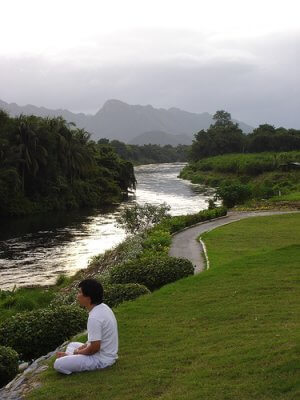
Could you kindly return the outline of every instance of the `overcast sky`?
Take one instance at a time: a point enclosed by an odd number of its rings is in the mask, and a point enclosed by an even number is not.
[[[30,104],[52,108],[64,108],[76,112],[95,113],[106,100],[114,98],[133,104],[151,105],[164,108],[177,107],[188,111],[213,113],[221,108],[229,111],[233,117],[255,126],[266,122],[279,126],[300,128],[300,0],[292,0],[89,0],[10,0],[1,3],[0,46],[0,99],[21,105]]]

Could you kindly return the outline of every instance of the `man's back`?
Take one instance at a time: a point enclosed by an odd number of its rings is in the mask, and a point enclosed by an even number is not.
[[[106,304],[102,303],[101,304],[94,306],[92,310],[89,312],[88,325],[87,323],[88,333],[88,340],[89,342],[101,340],[100,352],[93,354],[100,357],[98,358],[103,362],[111,362],[115,361],[118,357],[118,333],[117,322],[114,314],[112,310]]]

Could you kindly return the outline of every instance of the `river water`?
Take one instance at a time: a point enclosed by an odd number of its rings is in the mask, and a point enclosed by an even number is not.
[[[45,215],[32,216],[1,221],[0,232],[0,289],[10,289],[15,286],[38,285],[46,285],[54,282],[59,274],[71,275],[88,265],[88,261],[92,256],[102,253],[120,243],[125,237],[125,231],[115,224],[116,217],[123,207],[127,207],[136,202],[140,204],[148,203],[157,204],[166,203],[171,206],[171,215],[177,215],[191,213],[207,208],[207,200],[212,197],[212,191],[178,178],[178,174],[185,164],[181,163],[171,164],[154,164],[136,167],[135,172],[138,184],[136,192],[130,196],[127,202],[122,205],[101,210],[54,213],[49,213]]]

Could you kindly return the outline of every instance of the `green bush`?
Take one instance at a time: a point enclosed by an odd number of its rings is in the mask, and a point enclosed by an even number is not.
[[[135,283],[129,283],[125,284],[110,284],[104,286],[104,303],[111,307],[115,307],[119,304],[125,301],[133,300],[142,295],[149,294],[150,292],[146,286]]]
[[[172,233],[174,233],[185,228],[198,223],[223,216],[227,214],[227,209],[224,207],[219,207],[209,210],[204,210],[199,212],[199,213],[173,217],[166,220],[161,224],[161,227],[167,229]]]
[[[17,352],[11,348],[10,347],[0,346],[0,387],[4,386],[6,384],[15,377],[18,372],[18,360],[19,358]]]
[[[230,184],[225,184],[221,186],[217,189],[216,196],[217,198],[222,199],[224,205],[229,208],[233,207],[238,204],[241,204],[252,197],[252,194],[251,189],[249,185],[245,185],[238,183],[234,183]]]
[[[189,260],[170,257],[164,256],[166,257],[158,257],[144,258],[118,265],[112,268],[110,272],[110,281],[113,283],[138,283],[145,286],[152,291],[168,283],[173,282],[194,273],[194,268],[192,264]]]
[[[59,306],[66,305],[76,305],[77,301],[77,295],[78,291],[77,287],[73,287],[67,291],[58,291],[55,295],[50,304],[50,307],[54,308]]]
[[[144,241],[143,243],[143,247],[149,249],[157,251],[161,251],[164,247],[166,247],[170,246],[171,242],[171,234],[167,231],[165,231],[161,229],[154,229],[153,231],[149,233],[147,237]]]
[[[49,308],[17,314],[0,325],[0,345],[8,346],[17,351],[22,359],[27,360],[43,355],[52,350],[69,338],[82,330],[86,327],[87,313],[81,308],[73,306],[61,306],[54,308]]]
[[[127,284],[113,284],[107,283],[107,279],[100,275],[95,277],[102,285],[104,290],[104,295],[103,302],[111,307],[115,307],[124,301],[133,300],[141,295],[148,294],[149,290],[145,286],[133,283]],[[53,300],[52,299],[51,306],[56,307],[59,305],[72,305],[76,304],[76,299],[78,291],[76,287],[71,290],[67,292],[58,292]]]

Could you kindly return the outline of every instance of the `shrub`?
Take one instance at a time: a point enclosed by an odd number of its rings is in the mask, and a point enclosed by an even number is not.
[[[86,327],[87,314],[84,310],[74,306],[60,306],[62,307],[49,308],[17,314],[10,319],[5,321],[0,327],[0,345],[9,346],[16,350],[23,360],[30,360],[53,350],[64,341],[82,330]]]
[[[17,352],[11,348],[10,347],[0,346],[0,387],[4,386],[6,384],[15,377],[15,376],[18,372],[18,360],[19,358]]]
[[[239,183],[233,183],[227,185],[225,184],[221,186],[217,189],[216,196],[217,198],[222,199],[225,206],[230,208],[235,206],[237,204],[241,204],[252,197],[251,189],[248,185],[244,185]]]
[[[127,232],[132,234],[145,231],[154,225],[158,223],[164,218],[168,215],[170,208],[166,203],[161,204],[157,206],[149,203],[145,203],[144,205],[140,205],[136,204],[134,206],[125,208],[122,210],[117,218],[117,222],[119,226],[123,227]]]
[[[111,284],[107,282],[109,279],[100,275],[95,277],[103,286],[104,290],[104,295],[103,302],[111,307],[115,307],[124,301],[133,300],[141,295],[148,294],[149,290],[145,286],[133,283],[127,284]],[[60,305],[72,305],[76,304],[76,299],[78,291],[76,287],[71,290],[67,292],[58,292],[55,297],[51,303],[51,307],[56,307]]]
[[[59,306],[66,305],[76,305],[76,300],[78,291],[77,287],[73,287],[67,291],[60,291],[56,293],[50,304],[50,307],[54,308]]]
[[[192,264],[189,260],[170,257],[152,257],[150,258],[144,258],[119,265],[111,269],[110,274],[110,279],[112,283],[138,283],[145,286],[150,290],[156,289],[168,283],[173,282],[181,278],[194,274],[194,268]]]
[[[198,223],[215,218],[226,215],[228,210],[224,207],[218,207],[211,210],[204,210],[199,212],[199,213],[173,217],[166,220],[161,224],[164,228],[169,230],[172,233],[174,233],[185,228]]]
[[[169,232],[163,230],[155,229],[153,231],[149,233],[147,237],[144,241],[143,243],[143,247],[149,249],[157,251],[161,251],[165,247],[166,247],[170,246],[171,242],[171,236]]]
[[[115,307],[119,304],[125,301],[133,300],[142,295],[149,294],[150,292],[146,286],[135,283],[129,283],[125,284],[109,284],[104,287],[104,302],[111,307]]]

